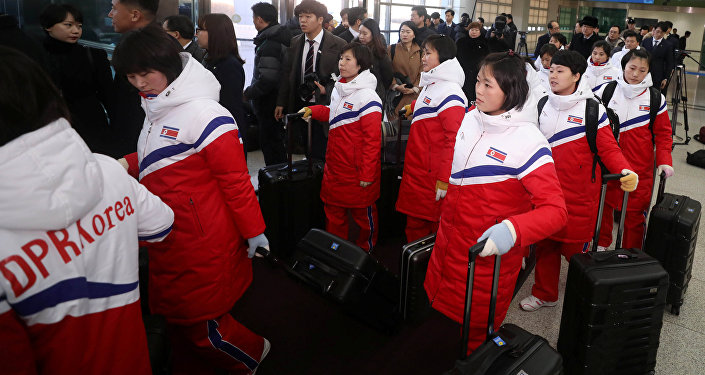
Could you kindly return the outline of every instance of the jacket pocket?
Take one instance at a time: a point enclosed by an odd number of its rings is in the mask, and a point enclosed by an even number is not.
[[[194,223],[196,227],[200,230],[200,234],[203,235],[205,234],[204,230],[202,225],[197,211],[196,206],[192,197],[189,197],[189,202],[191,211],[194,219]]]

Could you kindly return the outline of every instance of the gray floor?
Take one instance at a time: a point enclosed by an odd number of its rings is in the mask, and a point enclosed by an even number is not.
[[[705,374],[705,230],[701,230],[699,236],[690,285],[679,317],[665,312],[657,363],[656,373],[666,375],[676,374],[691,375]],[[555,347],[557,341],[562,307],[562,296],[557,307],[544,308],[532,313],[521,311],[517,305],[518,301],[529,294],[533,281],[533,274],[513,302],[505,321],[517,324],[529,331],[544,336]],[[702,143],[692,140],[688,146],[676,146],[672,154],[676,175],[668,180],[666,192],[687,195],[705,204],[705,170],[686,164],[686,152],[692,152],[705,148]],[[694,103],[695,108],[689,108],[688,115],[691,136],[698,133],[698,129],[705,124],[705,88],[705,77],[686,75],[689,103]],[[257,188],[257,172],[264,164],[261,151],[248,152],[248,165],[253,183]],[[561,296],[565,287],[565,279],[568,263],[564,261],[561,276],[560,292]],[[683,136],[683,128],[681,124],[675,133],[679,136]],[[680,123],[684,117],[681,111],[677,116]],[[669,91],[668,101],[672,96]],[[699,98],[698,92],[704,93]]]

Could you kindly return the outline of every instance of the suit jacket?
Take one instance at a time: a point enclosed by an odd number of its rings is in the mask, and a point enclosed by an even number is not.
[[[295,108],[300,100],[299,89],[301,82],[301,69],[303,52],[306,35],[302,33],[292,38],[291,44],[287,50],[286,58],[284,64],[282,76],[287,78],[282,80],[277,100],[277,105],[284,107],[286,113],[299,110],[301,108]],[[328,105],[330,101],[330,95],[334,86],[334,82],[330,79],[331,73],[339,74],[338,63],[341,50],[347,43],[342,39],[325,30],[321,43],[319,47],[314,70],[318,73],[318,76],[329,81],[325,86],[326,90],[326,95],[316,95],[315,100],[316,104]]]
[[[655,87],[659,88],[662,80],[670,77],[671,72],[674,68],[675,64],[674,59],[674,47],[667,39],[662,39],[658,46],[654,49],[653,42],[653,37],[643,39],[642,45],[651,55],[650,71],[654,86]]]
[[[346,29],[336,36],[344,40],[348,43],[352,42],[355,38],[348,28]]]
[[[443,22],[437,26],[436,31],[440,34],[446,35],[450,37],[454,40],[455,40],[456,30],[456,28],[457,24],[453,23],[452,23],[450,27],[444,22]]]
[[[538,59],[541,47],[546,44],[550,41],[551,34],[550,33],[546,33],[538,38],[536,48],[534,53],[534,57]]]
[[[198,46],[197,42],[194,39],[183,51],[187,52],[193,56],[199,63],[203,63],[204,58],[205,54],[205,50],[204,50]]]

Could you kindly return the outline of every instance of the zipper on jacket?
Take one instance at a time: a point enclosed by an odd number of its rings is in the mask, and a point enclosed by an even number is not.
[[[201,230],[201,234],[205,234],[201,223],[199,217],[194,203],[192,199],[193,198],[189,198],[189,201],[192,209],[193,215],[200,230]]]
[[[150,122],[150,123],[145,141],[145,144],[143,150],[142,156],[143,158],[146,157],[146,153],[148,145],[149,136],[150,136],[153,124],[153,122]]]

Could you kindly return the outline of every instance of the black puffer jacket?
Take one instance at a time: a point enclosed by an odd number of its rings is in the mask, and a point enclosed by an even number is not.
[[[465,37],[460,39],[456,42],[457,50],[457,58],[465,74],[465,80],[462,89],[469,101],[474,101],[476,97],[475,90],[475,85],[477,81],[478,68],[479,64],[490,52],[487,41],[482,35],[476,38]]]
[[[274,24],[259,32],[254,39],[255,49],[254,71],[251,85],[247,87],[244,93],[247,99],[256,100],[273,93],[275,98],[277,89],[282,78],[283,63],[287,47],[289,47],[291,40],[291,35],[289,30],[285,27],[278,24]]]

